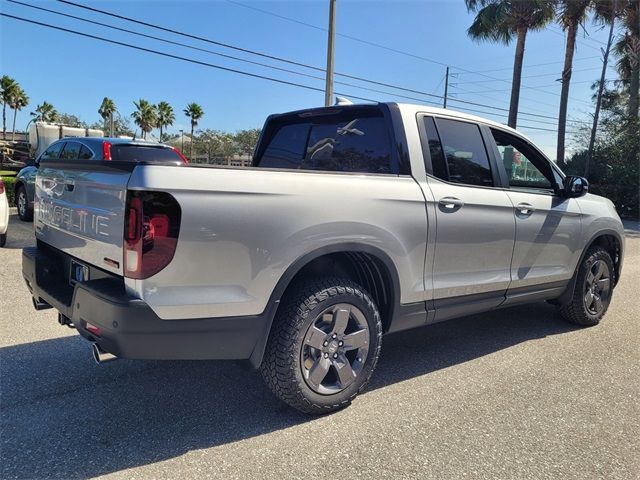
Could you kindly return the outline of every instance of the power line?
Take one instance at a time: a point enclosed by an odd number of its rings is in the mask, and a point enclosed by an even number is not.
[[[336,32],[336,35],[345,38],[364,44],[389,51],[406,56],[446,67],[446,63],[401,50],[371,41],[350,35]],[[295,23],[318,30],[326,32],[325,28],[295,19],[266,10],[239,2],[231,0],[227,0],[229,3],[248,9],[256,11],[278,18]]]
[[[523,68],[532,68],[541,66],[545,66],[557,64],[563,64],[565,61],[555,61],[553,62],[549,62],[527,65],[523,65]],[[508,66],[510,67],[498,68],[497,69],[479,70],[475,71],[474,73],[487,73],[501,71],[509,71],[513,70],[513,66]],[[578,58],[573,60],[574,63],[580,61],[591,60],[596,59],[601,57],[599,56],[591,56],[589,57]]]
[[[322,89],[310,86],[244,71],[236,69],[208,63],[138,46],[72,30],[3,13],[2,15],[14,19],[86,37],[159,55],[236,73],[256,78],[263,79],[287,85],[296,86],[310,90],[322,92]],[[371,80],[344,74],[346,76],[362,81],[381,85],[439,99],[444,97],[432,94],[381,82],[376,82]],[[373,89],[357,85],[349,84],[344,84],[351,87],[383,94],[395,96],[428,103],[426,100]],[[503,111],[508,111],[508,109],[462,100],[452,99],[453,102]],[[376,102],[374,100],[349,94],[341,93],[341,95],[346,95],[356,99],[367,101]],[[519,112],[523,115],[528,115],[543,118],[555,119],[555,117]],[[57,0],[63,3],[73,3],[63,0]],[[90,6],[85,8],[93,10]],[[192,36],[189,34],[183,34],[187,36]],[[139,22],[145,25],[146,22]],[[139,21],[131,20],[137,23]],[[110,27],[110,25],[101,24]],[[138,32],[128,31],[132,33]],[[279,58],[274,56],[269,57]],[[258,65],[267,66],[263,64]],[[320,79],[320,77],[314,77]]]
[[[299,62],[285,59],[277,56],[263,53],[217,41],[207,38],[175,30],[128,17],[67,0],[56,0],[59,2],[107,15],[171,33],[233,49],[259,56],[312,69],[318,71],[324,71],[324,69]],[[356,39],[382,48],[436,64],[446,66],[445,63],[378,44],[360,39]],[[479,75],[493,80],[510,83],[511,82],[484,74],[478,73]],[[477,73],[457,66],[451,66],[461,72],[472,73]],[[336,72],[336,75],[340,75],[349,78],[361,80],[355,77]],[[561,95],[540,90],[545,93],[559,96]],[[374,82],[380,85],[387,86],[380,82]],[[537,89],[530,87],[521,87],[529,89]],[[432,96],[432,95],[421,92],[421,94]],[[321,27],[313,27],[321,30]]]
[[[539,74],[522,76],[522,78],[536,78],[552,76],[557,76],[561,75],[561,72],[549,72],[547,73]],[[495,80],[465,80],[463,81],[457,82],[463,84],[469,83],[473,84],[484,83],[489,83]],[[588,67],[590,68],[578,69],[572,69],[572,73],[576,73],[595,70],[601,70],[601,67]],[[505,81],[509,81],[511,80],[505,79],[501,79]]]
[[[61,27],[0,12],[0,16],[2,16],[60,31],[97,40],[162,56],[221,70],[246,76],[269,81],[286,85],[298,87],[313,91],[324,92],[324,89],[266,76],[210,63],[184,57],[122,42]],[[362,100],[375,103],[378,101],[367,98],[336,92],[341,95],[345,95]]]
[[[277,18],[311,28],[321,31],[326,32],[326,28],[312,24],[267,10],[240,2],[233,0],[226,0],[227,2],[240,7],[255,11]],[[449,65],[447,63],[420,56],[415,54],[383,45],[350,35],[340,33],[336,33],[336,35],[365,44],[383,49],[389,51],[425,61],[443,66]],[[514,67],[506,67],[501,69],[483,70],[467,73],[482,73],[503,70],[510,70]],[[565,62],[557,61],[537,64],[526,66],[532,67],[555,64],[561,64]],[[579,61],[589,59],[600,58],[597,56],[593,56],[574,60]],[[457,66],[453,68],[459,69]]]
[[[234,60],[280,71],[295,74],[314,79],[324,80],[323,78],[284,68],[250,60],[210,50],[179,42],[177,42],[163,38],[138,32],[124,28],[77,16],[22,2],[17,0],[7,0],[8,2],[34,9],[77,20],[91,24],[105,27],[131,34],[182,47],[191,49]]]
[[[6,0],[9,2],[42,11],[77,20],[88,23],[105,27],[150,39],[195,50],[238,61],[271,69],[302,76],[308,78],[324,81],[325,79],[321,77],[263,63],[241,58],[236,56],[225,54],[179,42],[169,40],[159,37],[138,32],[108,24],[84,18],[29,4],[16,0]],[[377,84],[388,87],[402,90],[404,88],[351,75],[342,74],[341,75],[361,81]],[[389,94],[389,92],[373,89],[350,83],[339,81],[333,83],[378,93]],[[416,99],[411,97],[403,97],[405,98]]]

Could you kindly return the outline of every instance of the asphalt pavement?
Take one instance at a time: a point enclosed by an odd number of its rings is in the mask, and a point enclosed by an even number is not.
[[[282,405],[271,396],[256,372],[248,371],[233,362],[157,362],[120,360],[99,366],[92,361],[88,343],[70,329],[57,325],[55,310],[34,311],[20,272],[21,247],[34,243],[32,229],[12,215],[7,246],[0,253],[0,479],[24,479],[105,477],[126,479],[199,478],[338,478],[631,479],[640,478],[640,233],[629,229],[624,272],[608,313],[601,325],[583,330],[564,323],[552,306],[542,303],[491,312],[384,337],[382,356],[369,389],[344,411],[318,418],[304,416]]]

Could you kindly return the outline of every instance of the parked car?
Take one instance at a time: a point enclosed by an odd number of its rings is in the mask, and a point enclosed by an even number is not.
[[[19,218],[23,221],[31,221],[33,218],[34,184],[40,161],[44,159],[51,160],[78,161],[76,160],[122,161],[151,164],[182,165],[189,163],[179,150],[168,145],[117,138],[89,137],[68,137],[54,142],[36,160],[33,164],[25,167],[18,172],[15,188],[15,200]]]
[[[8,226],[9,220],[9,206],[4,184],[0,177],[0,247],[4,247],[6,243]]]
[[[303,412],[319,414],[345,407],[365,388],[378,362],[383,335],[492,309],[538,301],[553,301],[568,321],[582,326],[596,325],[606,313],[624,260],[623,226],[610,200],[589,194],[585,178],[565,175],[528,139],[515,130],[483,118],[422,106],[385,103],[318,108],[268,117],[250,168],[181,168],[102,161],[80,163],[42,159],[36,182],[37,212],[34,226],[39,245],[23,250],[23,274],[37,308],[55,307],[61,324],[73,325],[93,346],[94,359],[245,359],[260,371],[270,389],[280,399]]]

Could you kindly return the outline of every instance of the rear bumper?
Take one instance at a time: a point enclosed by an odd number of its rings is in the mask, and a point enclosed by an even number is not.
[[[126,293],[122,279],[118,277],[107,277],[71,286],[65,274],[64,262],[70,262],[70,256],[35,247],[23,248],[23,275],[35,301],[45,302],[70,319],[80,334],[89,341],[97,343],[103,350],[122,358],[166,360],[227,359],[249,359],[268,333],[267,315],[239,317],[172,320],[161,320],[146,303]],[[87,322],[100,329],[100,334],[96,335],[86,330]]]

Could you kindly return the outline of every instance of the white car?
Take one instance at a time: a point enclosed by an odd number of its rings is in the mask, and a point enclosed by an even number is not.
[[[4,246],[6,242],[7,232],[9,220],[9,207],[4,185],[1,178],[0,180],[0,247]]]

